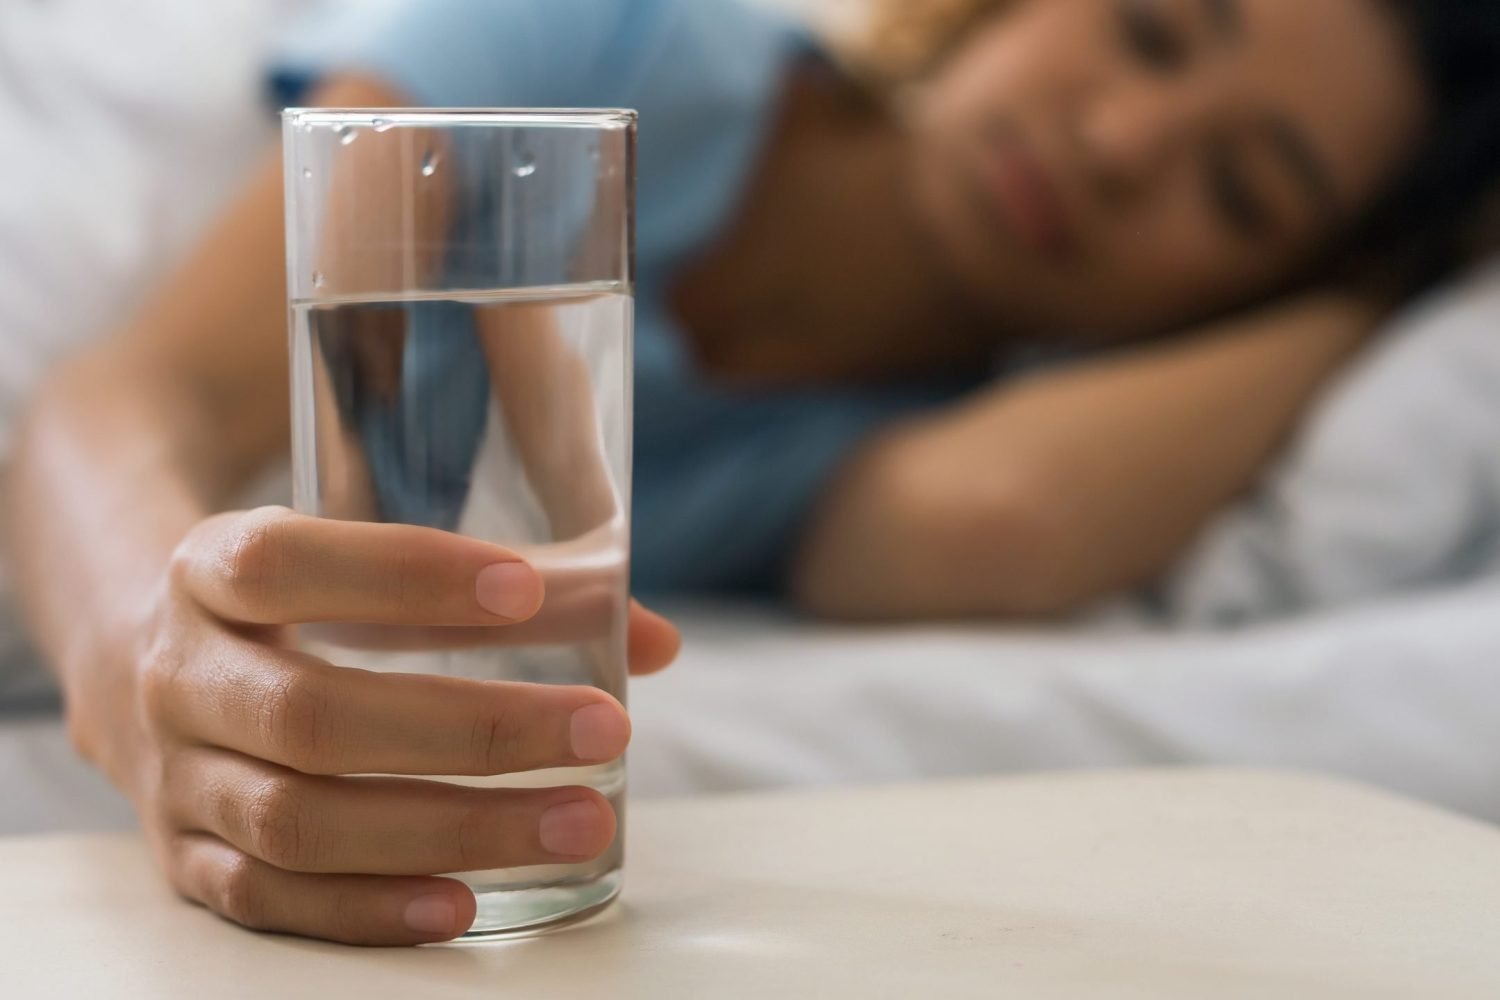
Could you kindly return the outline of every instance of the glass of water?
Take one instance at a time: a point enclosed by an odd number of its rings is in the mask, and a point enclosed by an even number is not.
[[[511,681],[597,686],[625,700],[632,394],[634,112],[345,110],[289,109],[284,115],[296,508],[320,517],[420,525],[478,537],[518,550],[544,575],[547,596],[541,615],[524,625],[501,629],[405,628],[352,623],[304,628],[299,639],[305,649],[345,667]],[[624,823],[615,844],[591,863],[457,873],[479,898],[473,937],[529,932],[576,919],[606,905],[620,891]],[[499,788],[589,785],[608,797],[623,820],[624,769],[620,764],[448,781]]]

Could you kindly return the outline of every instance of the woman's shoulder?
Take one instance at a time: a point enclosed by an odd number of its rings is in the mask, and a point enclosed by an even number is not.
[[[414,103],[430,106],[584,106],[661,105],[664,118],[674,108],[755,90],[786,51],[806,41],[800,28],[773,9],[747,0],[369,0],[332,6],[296,26],[272,57],[274,74],[302,83],[344,71],[372,75],[401,89]]]

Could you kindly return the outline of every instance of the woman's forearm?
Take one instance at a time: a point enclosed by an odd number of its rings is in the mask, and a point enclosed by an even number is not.
[[[86,652],[80,645],[133,611],[134,598],[155,585],[174,546],[209,507],[208,484],[187,473],[185,441],[175,440],[172,430],[199,419],[187,411],[173,417],[171,404],[134,386],[127,389],[119,384],[129,374],[110,367],[110,356],[102,354],[77,361],[58,374],[37,398],[21,431],[8,482],[7,502],[9,555],[36,643],[49,661],[61,670]]]
[[[129,322],[56,372],[42,388],[23,423],[8,480],[4,533],[33,636],[48,659],[64,670],[83,644],[97,640],[133,609],[132,601],[160,581],[163,567],[187,530],[206,514],[225,507],[271,459],[287,450],[289,434],[282,170],[279,150],[269,151],[237,198],[184,263]],[[399,96],[380,84],[349,77],[330,82],[314,100],[336,106],[381,106],[399,103]]]
[[[859,455],[826,500],[806,543],[796,583],[804,603],[813,611],[840,617],[1054,616],[1151,579],[1181,553],[1212,515],[1250,486],[1320,390],[1362,344],[1379,316],[1362,302],[1331,298],[1310,299],[1237,321],[1200,339],[1155,347],[1043,375],[999,389],[921,424],[898,428]]]
[[[8,482],[6,535],[21,598],[39,647],[52,663],[65,669],[83,643],[109,631],[113,622],[132,613],[132,600],[155,583],[178,540],[204,514],[226,502],[268,458],[286,447],[287,403],[279,168],[269,158],[236,206],[201,248],[126,327],[59,369],[42,388],[23,422]]]

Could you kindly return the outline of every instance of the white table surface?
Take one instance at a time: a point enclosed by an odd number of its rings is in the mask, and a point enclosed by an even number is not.
[[[816,794],[804,793],[643,805],[630,816],[629,880],[624,903],[589,925],[547,937],[507,944],[373,951],[246,933],[175,899],[158,881],[141,842],[132,836],[19,838],[0,841],[0,997],[239,998],[327,997],[722,998],[876,997],[1185,998],[1500,997],[1500,830],[1346,784],[1265,773],[1158,772],[1046,777]]]

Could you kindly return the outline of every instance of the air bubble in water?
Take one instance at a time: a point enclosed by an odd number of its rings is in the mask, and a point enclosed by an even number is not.
[[[339,127],[336,131],[341,143],[346,146],[351,144],[358,138],[358,134],[350,125],[344,125]]]
[[[375,132],[382,133],[394,127],[395,123],[389,119],[377,118],[372,122],[372,126]]]
[[[537,165],[534,157],[527,155],[513,168],[513,174],[518,178],[525,178],[534,175],[537,171]]]
[[[326,276],[321,272],[314,272],[312,276],[312,280],[314,288],[323,288],[326,284]]]
[[[435,175],[438,169],[440,158],[435,151],[428,151],[425,155],[421,165],[420,171],[423,177],[431,177]]]
[[[310,180],[313,178],[313,172],[311,168],[304,168],[302,172],[303,179]]]

